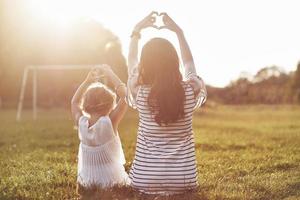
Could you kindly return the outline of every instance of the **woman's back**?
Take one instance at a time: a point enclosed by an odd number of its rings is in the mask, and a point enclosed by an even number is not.
[[[142,192],[161,194],[182,192],[188,189],[194,189],[197,185],[197,175],[194,142],[192,128],[192,116],[193,110],[203,104],[206,98],[206,91],[204,83],[201,78],[197,75],[192,55],[182,30],[166,13],[162,13],[152,12],[137,24],[134,28],[129,46],[128,63],[128,101],[131,106],[139,111],[139,123],[138,134],[135,158],[130,173],[130,177],[132,181],[132,186]],[[141,34],[141,30],[150,27],[155,27],[154,23],[157,16],[163,16],[164,26],[160,28],[166,28],[176,33],[180,47],[181,59],[184,69],[184,79],[180,69],[180,61],[175,47],[168,40],[161,38],[153,38],[144,45],[141,52],[140,59],[138,59],[138,44]],[[159,122],[168,122],[166,126]]]
[[[169,123],[166,125],[160,125],[155,122],[154,117],[148,105],[148,98],[151,88],[147,86],[141,86],[136,97],[137,110],[139,111],[139,125],[136,152],[135,158],[130,175],[133,187],[148,193],[154,193],[179,192],[183,190],[195,188],[197,185],[197,175],[194,144],[192,128],[192,115],[196,102],[193,89],[188,83],[182,83],[185,93],[185,97],[184,108],[185,116],[176,122]]]

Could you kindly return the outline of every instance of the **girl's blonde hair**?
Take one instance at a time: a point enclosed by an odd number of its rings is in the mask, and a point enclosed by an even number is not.
[[[89,114],[98,113],[106,114],[114,107],[116,96],[113,92],[104,85],[100,85],[100,86],[89,87],[83,96],[82,103],[82,107],[83,111]]]

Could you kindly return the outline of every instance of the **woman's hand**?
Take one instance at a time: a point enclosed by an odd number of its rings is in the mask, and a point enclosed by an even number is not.
[[[182,33],[182,30],[174,21],[167,13],[162,13],[159,15],[164,17],[163,18],[164,26],[159,27],[159,29],[161,29],[165,28],[170,30],[176,33]]]
[[[158,15],[158,13],[154,11],[151,12],[151,13],[138,23],[136,25],[134,28],[134,31],[139,32],[143,29],[150,27],[159,28],[155,25],[154,25],[156,18],[155,20],[155,15]]]

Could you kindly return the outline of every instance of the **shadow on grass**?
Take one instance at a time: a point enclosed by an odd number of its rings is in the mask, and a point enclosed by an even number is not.
[[[233,151],[246,150],[251,149],[262,150],[263,148],[263,147],[255,145],[255,144],[238,145],[234,144],[228,145],[227,146],[223,145],[222,146],[218,144],[200,144],[199,143],[195,144],[195,146],[196,149],[200,149],[204,151]]]
[[[152,195],[141,193],[137,191],[130,187],[119,186],[115,186],[109,189],[102,189],[98,187],[92,187],[88,189],[81,187],[83,186],[78,186],[77,192],[78,194],[78,199],[83,200],[101,199],[106,200],[110,199],[119,200],[184,200],[208,200],[208,199],[203,190],[199,189],[190,191],[186,191],[180,194],[166,196],[158,195]]]
[[[292,163],[284,162],[282,163],[278,163],[272,164],[274,163],[268,164],[270,165],[263,166],[259,168],[261,172],[266,173],[284,172],[286,172],[290,170],[295,170],[300,166],[296,163]]]
[[[288,185],[285,189],[285,191],[287,191],[289,192],[285,194],[287,195],[285,195],[281,198],[286,198],[295,196],[295,200],[297,196],[299,199],[300,193],[300,181],[295,183],[289,184]]]

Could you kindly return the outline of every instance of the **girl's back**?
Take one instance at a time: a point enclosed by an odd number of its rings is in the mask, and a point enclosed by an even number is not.
[[[123,151],[121,145],[120,139],[118,133],[114,133],[114,132],[110,118],[107,116],[100,117],[95,124],[89,127],[88,117],[82,116],[79,120],[79,137],[80,141],[78,157],[78,182],[82,185],[86,186],[90,186],[94,184],[99,185],[103,187],[108,187],[114,184],[122,184],[126,182],[127,176],[123,166],[125,162]]]
[[[86,116],[82,116],[79,120],[79,137],[81,142],[86,145],[91,146],[97,146],[102,145],[113,139],[117,134],[114,133],[112,125],[109,116],[104,116],[99,118],[94,124],[90,126],[89,118]]]
[[[123,166],[125,162],[124,155],[119,136],[117,132],[118,126],[126,111],[127,105],[125,100],[126,96],[126,89],[125,85],[114,73],[109,66],[104,64],[94,67],[88,74],[85,80],[80,85],[76,91],[71,101],[71,108],[72,116],[76,125],[79,127],[78,133],[80,141],[78,156],[78,174],[77,178],[79,193],[81,193],[81,188],[85,189],[93,185],[102,187],[103,188],[112,186],[116,184],[121,185],[126,184],[128,180],[128,176]],[[101,76],[107,77],[109,82],[116,88],[115,93],[106,86],[99,82]],[[96,123],[90,126],[89,119]],[[116,94],[120,98],[116,104]],[[84,115],[88,114],[90,118]]]

